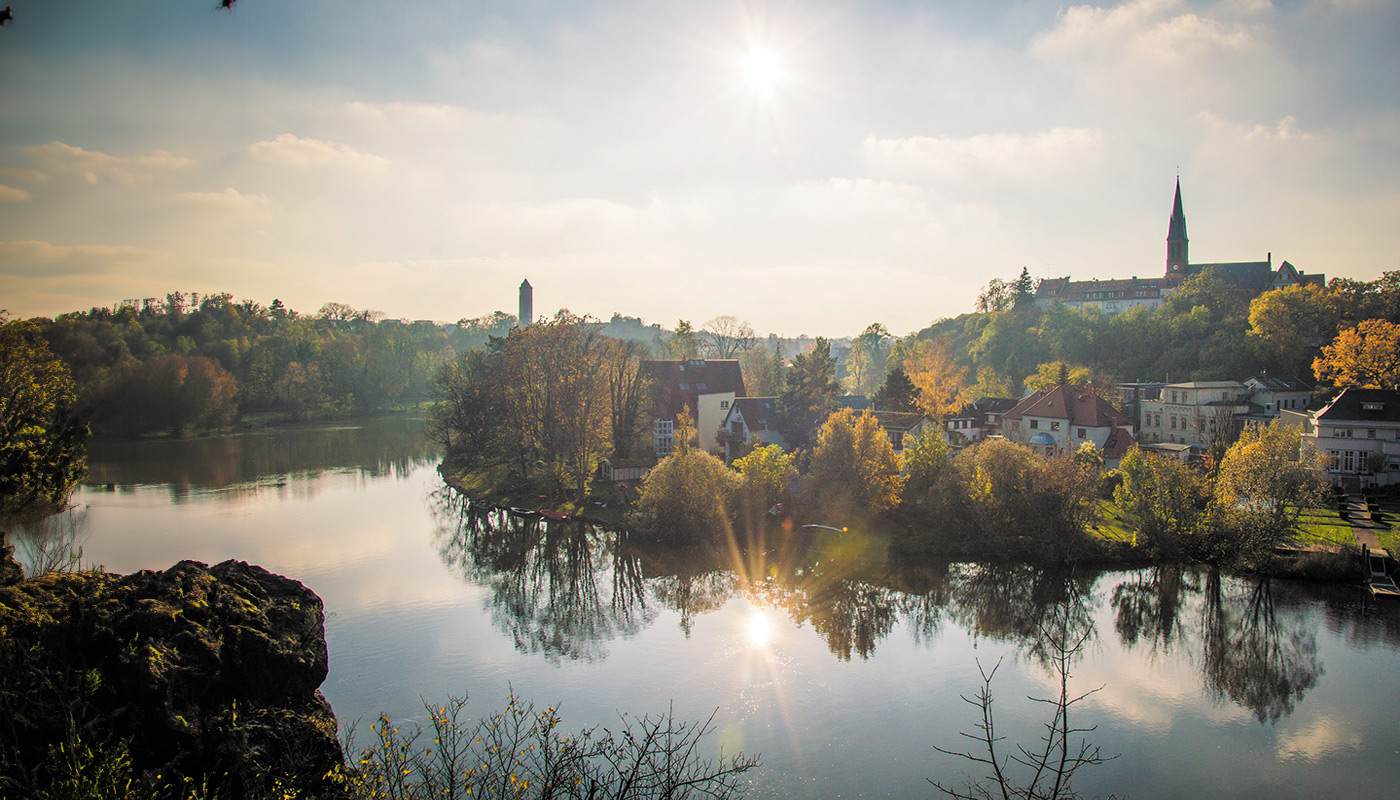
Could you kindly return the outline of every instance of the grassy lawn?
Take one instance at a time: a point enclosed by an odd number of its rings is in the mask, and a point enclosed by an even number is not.
[[[1330,546],[1357,546],[1357,542],[1351,531],[1350,524],[1342,520],[1335,510],[1318,508],[1304,511],[1300,518],[1300,532],[1295,537],[1295,543],[1301,546],[1319,545]]]
[[[1090,532],[1105,540],[1132,544],[1135,538],[1137,526],[1132,520],[1128,519],[1112,501],[1099,499],[1098,506],[1099,522]]]

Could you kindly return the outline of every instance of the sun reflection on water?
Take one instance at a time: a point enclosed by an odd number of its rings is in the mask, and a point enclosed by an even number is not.
[[[772,627],[767,615],[763,610],[755,609],[750,616],[747,627],[747,631],[749,642],[753,647],[761,649],[767,647],[772,637]]]

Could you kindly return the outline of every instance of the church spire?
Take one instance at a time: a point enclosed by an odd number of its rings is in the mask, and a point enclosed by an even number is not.
[[[1167,240],[1167,252],[1166,273],[1167,277],[1183,277],[1188,272],[1189,264],[1187,226],[1181,197],[1180,180],[1178,175],[1176,185],[1175,196]]]

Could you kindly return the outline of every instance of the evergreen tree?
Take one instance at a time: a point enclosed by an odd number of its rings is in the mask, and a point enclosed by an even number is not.
[[[835,360],[830,353],[830,343],[819,336],[813,349],[796,357],[787,373],[785,386],[778,398],[778,415],[783,432],[789,444],[795,447],[805,447],[811,443],[815,429],[835,407],[834,399],[839,389],[835,376]]]
[[[1035,287],[1027,268],[1024,266],[1019,276],[1012,284],[1013,304],[1014,308],[1021,308],[1033,304],[1035,291]]]
[[[888,374],[884,383],[872,398],[873,406],[879,410],[909,412],[918,410],[919,391],[910,379],[902,366],[897,366]]]

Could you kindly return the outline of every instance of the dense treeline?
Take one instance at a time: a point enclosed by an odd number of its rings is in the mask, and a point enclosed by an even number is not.
[[[270,413],[297,419],[329,414],[366,413],[428,398],[437,370],[459,353],[484,344],[491,335],[503,335],[514,323],[514,317],[501,313],[448,325],[387,319],[380,313],[328,302],[312,316],[285,308],[279,300],[266,307],[251,300],[236,302],[229,294],[193,295],[175,292],[160,300],[66,314],[51,320],[37,320],[50,347],[69,367],[83,402],[91,410],[94,421],[104,432],[128,434],[168,430],[176,433],[225,427],[243,413]]]
[[[1256,294],[1209,267],[1170,294],[1159,309],[1134,308],[1112,315],[1058,305],[1038,306],[1006,287],[1013,285],[995,279],[979,299],[979,311],[939,321],[904,341],[857,336],[846,364],[872,350],[884,358],[884,373],[920,360],[916,351],[923,341],[939,343],[948,363],[941,365],[932,356],[921,359],[932,370],[941,370],[944,384],[966,391],[963,396],[1020,396],[1046,364],[1058,362],[1081,369],[1099,381],[1173,381],[1242,379],[1258,372],[1309,379],[1315,375],[1314,362],[1338,335],[1371,319],[1400,325],[1400,270],[1369,282],[1335,278],[1326,288],[1308,285]],[[846,385],[854,390],[880,384],[877,377],[860,386],[847,379]]]

